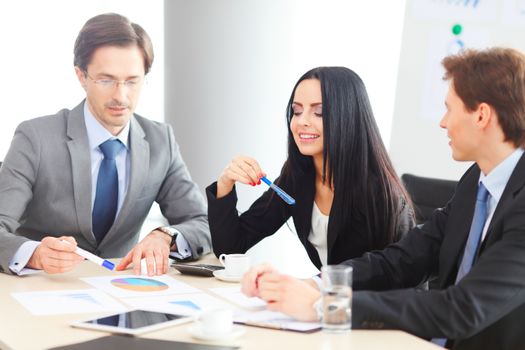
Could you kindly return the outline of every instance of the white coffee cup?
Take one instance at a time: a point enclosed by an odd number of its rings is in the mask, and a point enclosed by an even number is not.
[[[222,254],[218,257],[220,262],[225,268],[225,275],[232,277],[236,277],[240,278],[250,267],[250,259],[248,255],[244,254]]]
[[[202,333],[207,335],[216,336],[226,334],[232,331],[233,323],[233,317],[232,310],[228,308],[215,308],[203,312],[199,317],[197,323]]]

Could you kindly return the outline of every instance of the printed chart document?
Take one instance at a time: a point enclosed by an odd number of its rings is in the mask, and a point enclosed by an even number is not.
[[[319,330],[322,326],[317,322],[300,322],[282,313],[265,310],[266,302],[259,298],[255,297],[246,297],[240,290],[240,286],[228,287],[212,288],[209,290],[236,305],[246,310],[236,310],[234,316],[234,322],[248,325],[275,329],[288,330],[300,332],[313,332]]]
[[[304,247],[295,233],[291,232],[285,224],[274,234],[264,239],[248,250],[246,253],[250,257],[252,266],[262,263],[269,263],[281,273],[290,275],[297,278],[306,279],[319,274],[319,271],[311,261]],[[289,219],[288,225],[293,228],[293,221]]]
[[[240,289],[240,286],[236,286],[234,287],[228,287],[210,288],[209,290],[225,299],[234,304],[241,307],[251,309],[262,309],[266,307],[266,302],[259,298],[255,297],[248,297],[243,294]]]
[[[129,297],[157,296],[178,294],[199,293],[200,290],[166,275],[150,277],[133,275],[115,275],[108,276],[81,278],[82,280],[96,288],[116,297],[122,298]]]
[[[309,333],[317,331],[321,329],[321,324],[317,322],[304,322],[298,321],[282,313],[266,310],[261,311],[252,312],[242,311],[238,311],[234,316],[234,322],[247,325],[275,329]]]
[[[101,291],[94,289],[84,289],[82,290],[69,290],[49,291],[33,292],[11,293],[12,296],[34,315],[51,315],[56,314],[106,312],[114,311],[115,312],[121,312],[126,310],[126,307]]]
[[[223,300],[204,293],[200,293],[198,294],[193,294],[177,295],[153,297],[146,297],[128,298],[122,301],[134,308],[148,310],[165,312],[167,313],[180,314],[193,316],[209,309],[220,307],[231,307],[231,304]]]

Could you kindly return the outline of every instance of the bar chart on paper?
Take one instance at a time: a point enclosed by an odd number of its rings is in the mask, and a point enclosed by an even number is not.
[[[103,292],[93,289],[87,289],[85,290],[73,290],[53,291],[33,292],[13,293],[12,296],[34,315],[49,315],[56,314],[79,313],[105,312],[114,311],[122,311],[126,309],[123,305]]]
[[[201,293],[196,293],[180,295],[174,295],[154,297],[144,297],[128,298],[123,301],[130,306],[139,309],[159,311],[177,314],[192,315],[197,315],[201,312],[219,307],[230,308],[232,305],[220,298],[217,298],[208,294],[200,292]]]

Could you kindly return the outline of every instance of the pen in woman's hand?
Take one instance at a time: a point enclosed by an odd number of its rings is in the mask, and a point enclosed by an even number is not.
[[[290,205],[294,205],[296,200],[289,195],[283,190],[279,187],[263,176],[261,179],[264,182],[280,196],[286,203]]]

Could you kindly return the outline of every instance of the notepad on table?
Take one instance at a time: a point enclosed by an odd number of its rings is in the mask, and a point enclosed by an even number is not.
[[[297,332],[309,333],[317,331],[321,329],[321,324],[317,322],[304,322],[298,321],[282,313],[273,311],[263,310],[264,311],[249,312],[239,311],[234,316],[234,322],[240,324],[251,326],[275,329],[280,330],[296,331]]]

